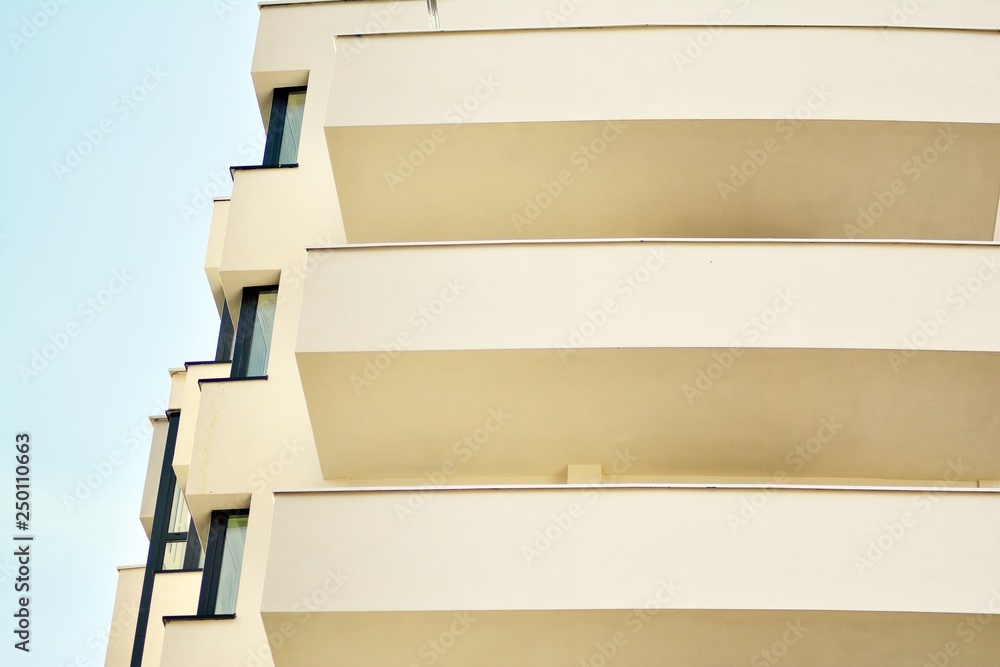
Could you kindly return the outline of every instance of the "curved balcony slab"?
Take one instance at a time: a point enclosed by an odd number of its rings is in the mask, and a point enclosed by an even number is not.
[[[371,36],[362,59],[338,49],[325,122],[326,137],[347,238],[351,243],[525,238],[704,237],[864,238],[993,240],[1000,192],[1000,85],[991,64],[1000,60],[1000,44],[989,32],[945,30],[884,31],[852,27],[739,27],[649,26],[627,28],[481,31]]]
[[[797,476],[866,479],[940,480],[951,464],[961,460],[965,482],[1000,479],[998,391],[1000,298],[997,249],[988,245],[773,243],[648,243],[530,243],[324,249],[306,283],[296,345],[297,363],[325,478],[389,479],[418,478],[447,468],[450,477],[564,476],[568,464],[599,464],[609,473],[626,450],[637,458],[627,474],[667,476]]]
[[[324,665],[332,650],[351,665],[425,664],[432,658],[439,665],[517,665],[589,664],[594,654],[614,655],[616,664],[757,664],[767,650],[786,653],[796,665],[918,665],[934,652],[960,650],[965,664],[988,664],[991,652],[1000,649],[1000,628],[993,622],[1000,611],[1000,506],[994,493],[975,492],[694,489],[592,487],[555,489],[401,490],[277,494],[261,611],[267,633],[281,642],[271,648],[276,667]],[[729,520],[745,506],[757,509],[747,525],[735,530]],[[425,501],[422,508],[399,514],[417,494]],[[302,619],[301,600],[311,600],[311,614]],[[296,629],[291,640],[279,631],[283,623]],[[338,586],[320,587],[334,573]]]

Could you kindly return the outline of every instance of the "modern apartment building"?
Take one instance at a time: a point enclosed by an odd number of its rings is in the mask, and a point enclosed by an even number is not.
[[[1000,100],[1000,12],[992,0],[395,0],[262,3],[252,76],[267,136],[264,164],[232,167],[233,196],[215,202],[204,270],[222,319],[216,356],[171,371],[169,410],[157,417],[140,517],[151,542],[145,567],[122,568],[107,667],[721,666],[768,665],[909,667],[1000,664]]]

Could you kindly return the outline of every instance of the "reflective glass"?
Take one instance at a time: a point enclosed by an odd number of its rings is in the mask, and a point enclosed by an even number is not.
[[[284,124],[282,131],[278,162],[278,164],[293,164],[297,163],[305,100],[305,92],[289,93],[287,100]]]
[[[179,542],[166,542],[162,564],[160,569],[166,571],[180,570],[183,569],[185,553],[186,553],[186,542],[183,541]]]
[[[179,485],[175,481],[174,488],[174,493],[171,503],[170,516],[168,524],[167,532],[172,533],[187,533],[190,521],[190,514]]]
[[[214,613],[218,615],[235,613],[236,603],[246,539],[248,516],[236,516],[228,518],[222,561],[220,565],[218,591]]]
[[[246,377],[253,377],[262,376],[266,374],[271,344],[277,297],[277,291],[262,292],[258,295],[255,321],[247,363]]]

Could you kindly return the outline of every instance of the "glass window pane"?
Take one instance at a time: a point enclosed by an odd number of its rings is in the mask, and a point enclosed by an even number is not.
[[[297,162],[305,100],[305,92],[289,93],[287,100],[284,125],[282,131],[278,162],[278,164],[293,164]]]
[[[235,516],[228,519],[223,554],[219,572],[217,597],[214,614],[235,614],[237,596],[244,553],[248,516]]]
[[[248,377],[262,376],[266,374],[272,336],[277,298],[277,291],[262,292],[258,295],[256,315],[247,364],[247,369],[246,373]]]
[[[179,485],[175,481],[174,486],[174,494],[171,502],[170,517],[168,523],[167,532],[172,533],[186,533],[189,527],[190,517],[189,511]]]
[[[183,569],[184,559],[187,544],[185,540],[177,542],[166,542],[165,547],[163,561],[160,569],[168,571]]]
[[[235,342],[235,334],[233,322],[227,304],[224,300],[223,311],[220,318],[220,325],[218,335],[218,340],[216,349],[215,362],[221,362],[232,361]]]

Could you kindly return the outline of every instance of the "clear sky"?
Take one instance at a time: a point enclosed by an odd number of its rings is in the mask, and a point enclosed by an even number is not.
[[[150,444],[149,415],[163,412],[169,389],[169,368],[213,357],[218,318],[203,268],[211,197],[230,193],[228,165],[260,163],[263,132],[249,73],[259,11],[254,0],[4,0],[0,5],[0,73],[4,94],[0,140],[5,162],[0,183],[0,262],[5,306],[0,324],[0,425],[0,499],[0,665],[102,666],[117,580],[116,566],[145,563],[147,544],[137,516]],[[14,570],[14,436],[24,430],[32,436],[32,648],[28,655],[13,648]]]

